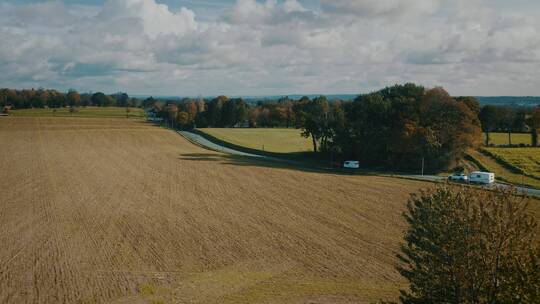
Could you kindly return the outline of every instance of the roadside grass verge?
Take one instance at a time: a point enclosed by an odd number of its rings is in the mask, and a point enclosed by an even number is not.
[[[126,114],[126,108],[122,107],[79,107],[76,112],[70,114],[70,109],[66,107],[67,108],[43,108],[21,109],[10,111],[10,115],[22,117],[80,117],[103,118],[126,118],[127,116],[130,118],[144,118],[144,113],[143,109],[137,108],[129,108],[130,112]]]

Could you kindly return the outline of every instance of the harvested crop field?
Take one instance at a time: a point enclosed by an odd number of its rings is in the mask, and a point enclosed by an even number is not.
[[[394,269],[394,254],[406,225],[400,216],[409,193],[427,185],[419,182],[379,177],[336,175],[300,171],[207,151],[189,143],[174,132],[129,119],[99,119],[2,117],[0,121],[0,185],[0,303],[361,303],[395,298],[404,282]]]

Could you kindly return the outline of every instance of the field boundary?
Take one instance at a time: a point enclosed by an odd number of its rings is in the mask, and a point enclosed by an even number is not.
[[[130,107],[130,113],[125,112],[126,107],[96,107],[92,106],[84,107],[82,106],[77,108],[77,111],[73,113],[69,112],[69,107],[51,108],[38,108],[16,109],[10,111],[9,115],[13,117],[33,117],[56,118],[114,118],[137,119],[145,119],[145,114],[143,109],[135,107]]]

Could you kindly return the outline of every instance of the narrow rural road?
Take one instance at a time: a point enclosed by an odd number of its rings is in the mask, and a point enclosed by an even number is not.
[[[178,133],[191,142],[195,143],[208,149],[225,153],[235,155],[252,157],[264,159],[275,160],[279,160],[277,159],[261,155],[247,153],[231,149],[215,143],[208,140],[202,136],[192,132],[186,131],[178,131]]]
[[[178,133],[191,142],[206,148],[212,150],[234,155],[245,156],[267,160],[280,162],[295,163],[291,161],[267,156],[243,152],[225,147],[217,144],[207,139],[200,135],[187,131],[178,131]],[[538,197],[540,198],[540,190],[531,188],[499,183],[481,186],[480,187],[492,189],[493,188],[506,188],[515,187],[518,192],[531,196]],[[429,175],[393,175],[400,177],[433,182],[442,182],[446,180],[446,177],[441,176]]]
[[[523,187],[516,185],[507,184],[499,183],[494,183],[494,184],[479,186],[481,187],[490,189],[497,188],[506,188],[515,187],[517,192],[525,194],[529,196],[540,197],[540,190],[532,188]],[[419,175],[401,175],[404,177],[420,180],[423,180],[435,182],[441,182],[446,180],[447,178],[443,176],[423,175],[425,176]]]

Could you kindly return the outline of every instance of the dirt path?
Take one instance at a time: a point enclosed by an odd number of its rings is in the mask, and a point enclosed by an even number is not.
[[[364,303],[395,297],[403,281],[394,269],[394,254],[405,226],[401,216],[408,194],[427,185],[419,182],[378,177],[361,177],[303,172],[278,167],[271,163],[258,162],[208,151],[193,145],[172,132],[142,123],[118,119],[18,118],[0,118],[0,184],[2,188],[0,205],[0,303],[150,303],[157,300],[166,303]]]

